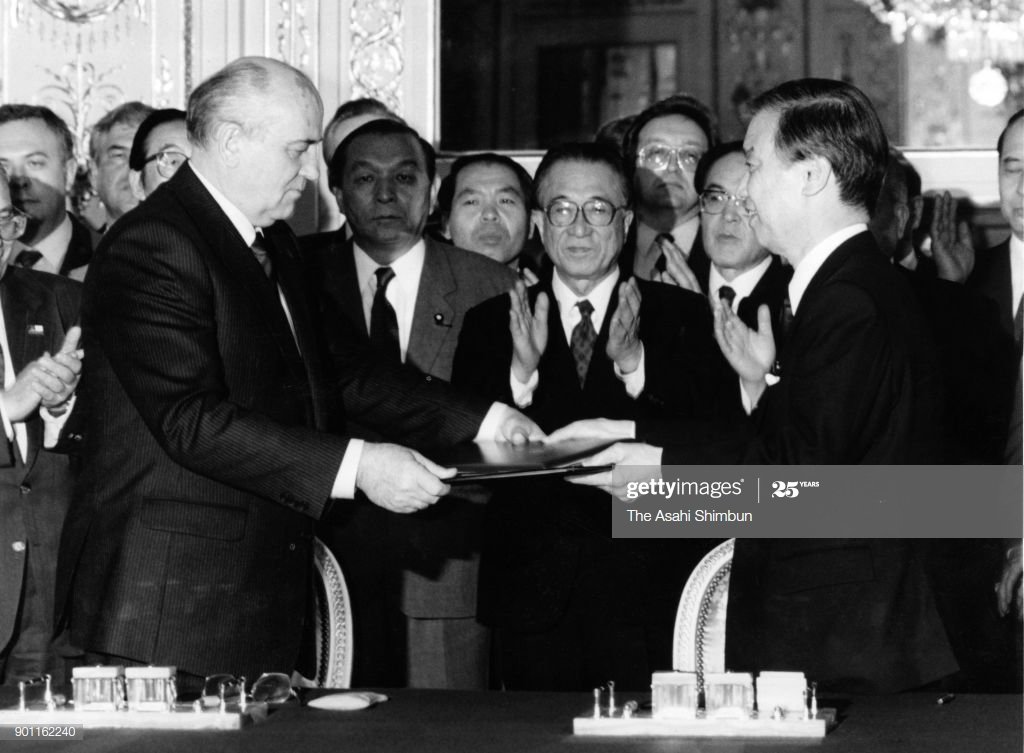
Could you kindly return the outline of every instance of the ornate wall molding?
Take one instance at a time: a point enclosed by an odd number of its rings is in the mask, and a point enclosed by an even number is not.
[[[369,96],[380,100],[397,112],[402,112],[402,80],[405,67],[403,46],[401,37],[404,18],[403,0],[352,0],[350,22],[352,46],[350,56],[350,71],[352,82],[351,97],[356,98]]]

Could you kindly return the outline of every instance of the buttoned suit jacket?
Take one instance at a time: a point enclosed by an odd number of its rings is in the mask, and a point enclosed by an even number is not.
[[[340,431],[346,417],[357,417],[389,435],[431,436],[457,441],[475,434],[487,406],[450,403],[443,385],[430,385],[412,372],[377,364],[355,338],[335,337],[322,358],[294,236],[282,221],[264,230],[274,256],[275,286],[230,221],[187,165],[109,230],[95,255],[84,290],[82,314],[86,360],[78,396],[88,407],[82,473],[62,537],[58,604],[70,593],[71,640],[84,649],[177,668],[191,673],[289,671],[296,666],[312,574],[313,520],[323,514],[349,440],[323,431],[331,415]],[[278,285],[289,306],[292,327],[281,306]]]
[[[62,524],[71,495],[72,477],[70,457],[43,449],[43,422],[36,410],[25,422],[27,437],[27,457],[19,462],[13,442],[0,435],[0,530],[4,539],[0,542],[0,646],[6,645],[14,633],[26,570],[26,556],[33,558],[31,565],[40,576],[39,586],[45,589],[45,604],[52,615],[58,546]],[[68,329],[77,322],[80,296],[80,284],[50,274],[9,267],[0,280],[0,296],[11,360],[4,368],[19,371],[46,352],[58,353]],[[28,547],[13,547],[16,542],[28,543]]]
[[[908,285],[882,254],[866,231],[841,244],[814,275],[801,300],[781,354],[781,382],[767,389],[755,414],[751,434],[715,444],[694,442],[665,450],[664,464],[707,462],[758,464],[907,464],[937,462],[941,390],[929,328]],[[919,686],[955,671],[957,666],[937,610],[921,547],[910,541],[894,539],[766,540],[737,538],[730,581],[726,644],[726,665],[738,671],[777,669],[805,671],[820,687],[853,692],[887,692]]]
[[[607,619],[621,623],[641,624],[664,605],[666,592],[676,599],[689,572],[684,562],[670,562],[677,550],[657,542],[611,541],[611,498],[600,492],[559,482],[507,482],[502,483],[488,509],[488,531],[481,570],[481,610],[488,621],[517,630],[545,629],[555,624],[565,609],[581,569],[610,573],[606,584],[618,608]],[[619,298],[613,294],[593,348],[593,356],[582,388],[548,278],[529,290],[531,307],[542,290],[549,296],[548,341],[538,367],[539,382],[526,413],[548,432],[577,419],[599,417],[626,419],[670,413],[687,417],[706,409],[711,376],[704,371],[716,347],[711,337],[710,309],[704,296],[659,283],[639,281],[641,298],[639,334],[645,349],[646,387],[637,399],[630,398],[605,352],[611,319]],[[453,384],[494,399],[511,400],[510,373],[512,354],[508,300],[498,297],[482,304],[467,314],[455,360]]]
[[[480,523],[483,512],[481,495],[461,491],[412,516],[397,516],[383,511],[367,510],[362,514],[391,535],[390,550],[398,549],[402,564],[401,609],[409,616],[425,618],[475,617],[477,604],[477,558],[479,553]],[[454,356],[466,312],[478,303],[511,290],[517,277],[510,269],[482,255],[424,237],[426,247],[405,360],[428,378],[450,381]],[[356,273],[353,243],[337,232],[311,236],[300,241],[306,254],[314,258],[316,284],[364,341],[368,343],[367,325]],[[368,551],[363,554],[378,561],[382,551]],[[334,326],[333,317],[327,316],[322,324],[329,330]],[[338,552],[344,563],[356,553]],[[361,545],[370,543],[375,533],[367,532]],[[429,455],[433,447],[424,445],[421,449]],[[336,538],[328,532],[328,542]]]

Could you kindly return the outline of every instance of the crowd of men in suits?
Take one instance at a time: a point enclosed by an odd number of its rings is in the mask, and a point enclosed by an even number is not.
[[[719,144],[711,112],[692,96],[672,96],[632,118],[621,137],[552,147],[532,178],[516,161],[495,153],[462,156],[440,182],[433,147],[381,103],[361,99],[342,105],[324,130],[321,97],[303,73],[273,60],[243,57],[198,86],[184,112],[123,105],[96,124],[91,150],[95,190],[107,208],[107,224],[92,231],[65,208],[76,165],[68,126],[43,106],[0,105],[0,292],[4,377],[0,403],[7,443],[0,442],[0,677],[5,683],[84,662],[173,665],[186,693],[216,672],[307,671],[313,536],[326,541],[346,572],[354,615],[354,685],[580,690],[614,679],[621,688],[645,689],[653,671],[670,667],[673,617],[684,582],[715,541],[612,539],[613,474],[456,487],[430,456],[445,446],[482,438],[515,443],[570,437],[625,438],[586,462],[651,466],[688,463],[1021,463],[1021,297],[1024,290],[1024,110],[1013,115],[998,143],[1001,209],[1013,233],[1001,247],[975,252],[948,196],[938,198],[926,253],[912,239],[921,219],[920,178],[889,145],[870,101],[850,84],[812,79],[785,83],[758,98],[744,141]],[[730,668],[804,670],[826,690],[889,692],[933,684],[976,690],[1020,689],[1021,541],[739,540],[732,565],[726,649]],[[345,221],[337,230],[296,239],[287,223],[304,188],[317,180],[320,142],[331,192]]]

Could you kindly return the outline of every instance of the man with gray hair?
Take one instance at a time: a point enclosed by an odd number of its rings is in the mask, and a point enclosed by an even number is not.
[[[145,118],[153,112],[153,108],[139,101],[130,101],[117,106],[108,112],[93,125],[90,137],[90,180],[105,208],[108,220],[107,227],[137,205],[139,200],[132,191],[129,179],[129,157],[135,133]]]
[[[82,320],[90,356],[79,391],[89,429],[83,448],[84,470],[61,542],[59,605],[67,598],[72,641],[92,660],[172,665],[179,670],[179,688],[195,689],[203,675],[226,671],[257,678],[262,671],[292,671],[298,664],[312,573],[313,525],[335,499],[351,500],[359,489],[373,502],[397,513],[424,509],[450,490],[445,480],[455,473],[402,446],[326,433],[328,421],[343,429],[346,413],[384,434],[423,446],[473,438],[528,437],[535,428],[511,408],[455,398],[445,384],[374,360],[355,337],[346,338],[341,316],[328,360],[320,352],[294,235],[285,223],[306,185],[316,180],[322,103],[307,76],[280,61],[254,57],[235,60],[201,84],[188,99],[187,124],[193,155],[174,177],[113,228],[100,245],[83,293]]]

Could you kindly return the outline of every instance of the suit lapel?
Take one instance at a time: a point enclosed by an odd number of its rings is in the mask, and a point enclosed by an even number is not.
[[[353,240],[343,241],[340,229],[329,250],[330,258],[325,266],[333,279],[328,284],[342,310],[355,327],[361,338],[368,342],[369,338],[368,329],[369,325],[363,308],[362,293],[359,287],[355,265]]]
[[[431,240],[426,238],[426,251],[418,289],[406,360],[426,374],[433,373],[434,364],[447,338],[452,336],[455,311],[452,300],[457,291],[457,285],[449,260],[442,249]]]
[[[62,337],[64,332],[54,332],[55,328],[59,329],[59,323],[51,317],[37,291],[30,284],[11,284],[10,275],[18,275],[16,270],[8,270],[1,283],[4,319],[11,360],[5,367],[16,374],[28,364],[59,345],[58,336]],[[42,443],[41,419],[31,418],[25,422],[28,436],[27,449],[28,457],[24,458],[27,467],[31,467]]]
[[[272,335],[284,358],[303,369],[296,342],[281,304],[277,288],[267,277],[259,263],[234,226],[205,187],[186,163],[167,185],[175,190],[176,194],[191,216],[196,217],[198,226],[203,229],[210,253],[227,267],[232,278],[246,290],[263,318],[266,331]],[[290,294],[293,301],[301,287],[290,287],[293,281],[289,280]],[[270,234],[279,239],[282,234],[274,232]]]

